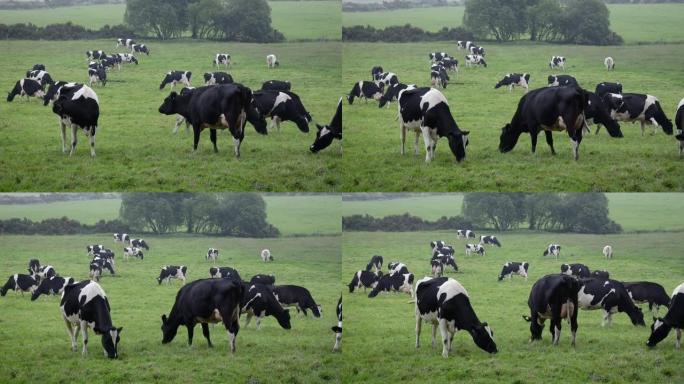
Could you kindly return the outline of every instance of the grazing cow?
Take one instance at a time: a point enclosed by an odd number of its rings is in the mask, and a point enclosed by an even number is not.
[[[15,274],[10,276],[5,285],[0,288],[0,296],[5,296],[8,290],[13,290],[16,292],[21,292],[22,296],[24,292],[29,292],[33,293],[38,286],[38,281],[29,275],[21,274]]]
[[[398,274],[405,274],[409,273],[408,269],[406,265],[400,262],[390,262],[388,265],[389,274],[391,275]]]
[[[485,245],[496,245],[497,247],[501,247],[501,244],[496,237],[497,236],[482,235],[481,234],[479,243]]]
[[[31,300],[34,301],[42,294],[49,295],[61,295],[63,292],[65,287],[68,285],[74,284],[75,282],[74,278],[68,277],[64,278],[59,276],[53,276],[48,279],[43,279],[38,286],[33,292],[32,295]]]
[[[223,65],[228,69],[231,64],[231,58],[230,54],[226,53],[218,53],[213,60],[213,65],[214,65],[218,68],[222,65]]]
[[[393,292],[391,291],[408,293],[413,297],[412,285],[414,280],[414,275],[411,273],[396,273],[392,274],[381,276],[376,285],[368,295],[369,298],[374,298],[381,292]]]
[[[350,293],[353,293],[355,289],[359,289],[363,287],[365,293],[367,288],[375,288],[379,279],[382,275],[381,271],[374,273],[369,271],[361,270],[355,273],[351,281],[348,285]]]
[[[591,272],[591,277],[594,278],[608,280],[610,277],[610,275],[608,271],[599,270],[595,270]]]
[[[338,101],[336,112],[328,125],[321,126],[320,124],[316,124],[317,129],[315,142],[308,148],[312,153],[316,153],[328,147],[332,143],[334,139],[342,140],[342,97]]]
[[[86,51],[87,60],[91,61],[89,60],[101,59],[107,56],[107,55],[104,51],[100,50],[95,50],[97,51]]]
[[[480,47],[473,45],[471,47],[470,45],[469,52],[473,55],[478,55],[484,57],[485,55],[485,51],[483,47]]]
[[[487,69],[487,64],[483,57],[479,55],[467,55],[465,56],[466,60],[466,67],[478,66],[482,66]]]
[[[621,83],[604,82],[597,84],[595,92],[599,97],[603,98],[604,95],[608,93],[622,94],[623,88]]]
[[[40,280],[47,279],[56,276],[57,274],[53,266],[49,265],[45,265],[47,266],[41,266],[36,275],[37,275]]]
[[[26,96],[28,101],[30,97],[43,98],[45,94],[41,85],[38,81],[30,79],[25,78],[20,80],[16,82],[14,87],[8,94],[7,101],[10,102],[18,95],[21,97]]]
[[[428,54],[429,60],[434,63],[435,62],[441,61],[444,58],[450,56],[445,52],[433,52]]]
[[[550,244],[546,247],[548,248],[543,252],[543,256],[553,255],[554,256],[558,259],[560,255],[561,247],[560,245],[556,244]]]
[[[103,260],[99,259],[101,260],[94,260],[90,263],[89,268],[89,275],[90,279],[94,279],[95,281],[99,281],[103,271]]]
[[[150,249],[148,245],[145,241],[144,239],[131,239],[129,244],[131,247],[144,248],[145,250],[149,250]]]
[[[120,71],[121,67],[122,59],[118,54],[114,54],[116,55],[103,57],[100,62],[102,66],[103,67],[107,70],[116,66],[118,71]]]
[[[67,84],[59,89],[59,97],[54,101],[52,111],[60,117],[60,126],[63,152],[67,153],[66,140],[66,130],[67,126],[71,126],[71,149],[69,153],[70,156],[75,153],[77,142],[77,132],[79,127],[89,139],[91,156],[95,157],[95,137],[98,123],[99,113],[99,101],[96,93],[89,86],[78,84],[71,85]]]
[[[615,62],[613,58],[611,57],[606,57],[604,60],[604,65],[608,71],[614,70],[615,64]]]
[[[41,270],[41,266],[39,260],[37,259],[30,259],[28,266],[28,272],[32,275],[37,275],[40,270]]]
[[[353,105],[354,98],[365,99],[367,103],[368,99],[381,100],[384,85],[379,85],[373,82],[367,81],[360,81],[355,83],[351,91],[347,96],[348,103]]]
[[[230,267],[213,267],[209,268],[210,278],[229,278],[233,279],[237,281],[241,281],[242,280],[237,270]]]
[[[282,285],[274,287],[273,292],[277,300],[283,307],[292,306],[296,307],[298,314],[301,310],[307,317],[307,309],[312,311],[314,317],[321,317],[321,306],[317,304],[310,293],[306,288],[294,285]]]
[[[411,128],[415,133],[414,151],[418,154],[419,135],[422,131],[426,152],[425,162],[430,162],[434,158],[437,142],[440,137],[447,137],[451,151],[459,163],[467,156],[465,151],[468,144],[469,132],[460,130],[452,115],[446,98],[440,91],[430,88],[417,88],[412,90],[401,91],[399,98],[399,112],[401,136],[401,155],[405,153],[406,130]]]
[[[268,80],[263,83],[261,87],[261,90],[288,91],[292,90],[291,89],[291,83],[288,81],[272,80]]]
[[[160,276],[157,278],[159,286],[165,279],[168,285],[171,278],[180,279],[185,285],[187,273],[187,266],[175,266],[167,265],[161,267]]]
[[[442,264],[442,270],[444,273],[444,268],[446,268],[446,266],[451,266],[454,272],[458,272],[458,267],[456,263],[455,256],[451,255],[438,254],[438,255],[432,257],[431,261],[437,260],[438,261]]]
[[[177,83],[182,83],[186,87],[191,87],[190,80],[193,72],[187,71],[171,71],[166,73],[166,74],[160,85],[159,89],[161,90],[168,84],[172,84],[172,87],[174,90]]]
[[[578,81],[573,76],[567,75],[549,75],[547,79],[548,86],[571,86],[569,85],[579,86]]]
[[[466,49],[466,41],[462,41],[458,40],[457,43],[457,49],[461,50],[462,49]]]
[[[634,326],[645,325],[643,314],[640,308],[636,307],[629,294],[622,283],[615,280],[591,279],[580,279],[582,286],[578,293],[578,303],[580,308],[587,310],[604,309],[604,316],[602,322],[602,327],[607,321],[610,326],[612,322],[612,314],[619,312],[626,312]]]
[[[430,76],[431,78],[431,86],[440,88],[444,89],[447,88],[449,78],[447,73],[445,67],[441,66],[442,65],[438,65],[432,67]]]
[[[375,80],[376,85],[381,86],[381,84],[384,86],[399,84],[399,82],[398,78],[396,74],[391,72],[386,72],[378,75],[376,81]]]
[[[228,84],[235,83],[231,75],[227,73],[223,72],[211,72],[209,73],[204,73],[203,77],[206,85],[221,84]]]
[[[252,277],[249,282],[251,284],[260,284],[268,286],[274,286],[275,284],[275,275],[270,275],[259,274],[252,276]]]
[[[524,73],[522,74],[518,73],[505,74],[504,78],[497,83],[494,88],[497,89],[503,86],[509,86],[509,92],[511,92],[514,86],[519,86],[525,89],[526,94],[529,90],[530,73]]]
[[[549,68],[551,69],[558,68],[562,70],[566,70],[565,69],[566,58],[562,56],[552,56],[552,57],[549,63]]]
[[[147,55],[151,54],[148,48],[145,44],[133,44],[129,47],[131,48],[131,53],[135,52],[144,53]]]
[[[506,262],[503,266],[499,278],[498,276],[498,281],[502,281],[507,276],[510,280],[514,274],[524,277],[527,281],[528,275],[529,263],[525,262]]]
[[[378,80],[380,75],[384,72],[383,68],[380,66],[374,66],[371,70],[371,79],[374,81]]]
[[[471,256],[473,252],[481,256],[485,256],[486,254],[485,247],[480,244],[466,244],[465,247],[465,252],[466,256]]]
[[[279,62],[274,54],[270,54],[266,56],[267,67],[270,69],[276,68],[280,66]]]
[[[517,110],[510,123],[503,128],[500,138],[499,150],[503,153],[511,151],[515,146],[520,136],[524,132],[529,133],[532,141],[532,153],[536,150],[537,137],[540,130],[545,132],[547,143],[551,149],[551,153],[554,154],[552,131],[557,130],[566,130],[572,142],[574,159],[579,160],[579,148],[582,138],[582,131],[585,123],[584,110],[587,103],[587,93],[578,87],[550,87],[533,90],[521,97]],[[619,137],[620,132],[612,132],[608,129],[612,137]]]
[[[383,262],[383,257],[380,255],[374,255],[370,260],[370,261],[367,265],[365,270],[368,271],[372,271],[370,270],[375,269],[376,272],[381,271]]]
[[[102,345],[107,358],[118,358],[117,346],[120,340],[122,327],[118,328],[112,325],[110,304],[104,291],[97,282],[87,280],[75,284],[67,285],[64,290],[60,304],[62,315],[71,339],[71,349],[75,352],[77,348],[77,340],[79,329],[83,334],[83,343],[82,356],[87,356],[88,333],[87,329],[91,327],[96,334],[102,335]]]
[[[415,313],[416,317],[416,348],[420,348],[420,337],[422,321],[426,321],[432,325],[432,346],[435,346],[436,329],[439,328],[443,343],[442,357],[447,358],[452,348],[452,342],[455,333],[461,330],[468,332],[477,346],[488,353],[498,353],[497,347],[493,338],[493,332],[486,322],[480,322],[471,304],[468,293],[462,285],[454,279],[445,277],[433,278],[426,277],[417,282],[415,295],[416,299]]]
[[[124,250],[124,261],[127,261],[130,257],[134,257],[138,258],[142,260],[144,259],[144,255],[141,249],[140,249],[136,247],[125,247]]]
[[[207,261],[211,260],[214,262],[218,261],[219,253],[218,249],[214,248],[209,248],[205,257],[206,262]]]
[[[532,287],[528,301],[528,305],[530,309],[530,316],[522,316],[526,321],[530,322],[531,337],[530,342],[541,339],[545,321],[551,318],[550,330],[553,338],[552,345],[558,345],[561,328],[561,319],[567,318],[571,328],[572,339],[571,343],[574,348],[576,340],[578,307],[578,295],[581,285],[578,280],[570,276],[558,274],[559,275],[547,275],[539,279]]]
[[[611,117],[619,121],[632,122],[640,121],[643,137],[645,129],[645,124],[654,125],[654,134],[659,124],[667,135],[672,135],[673,131],[673,126],[672,121],[668,119],[663,110],[658,99],[654,96],[645,94],[634,94],[632,93],[618,94],[609,93],[604,95],[603,100],[610,111]]]
[[[431,260],[431,272],[433,277],[441,277],[443,273],[444,267],[444,265],[439,257]]]
[[[679,157],[681,158],[684,151],[684,97],[679,103],[675,115],[675,121],[677,129],[677,133],[676,138],[679,144]]]
[[[129,38],[127,39],[122,38],[118,38],[116,47],[125,46],[126,48],[130,48],[135,42],[134,40]]]
[[[100,83],[104,87],[107,81],[106,71],[104,67],[101,66],[97,68],[89,68],[88,70],[89,86],[93,87],[93,83]]]
[[[643,282],[624,282],[623,284],[633,302],[636,304],[641,304],[648,303],[650,312],[651,310],[652,313],[655,305],[655,314],[657,317],[660,306],[670,307],[670,298],[662,285],[652,282],[641,281]]]
[[[441,249],[445,246],[446,246],[446,243],[444,241],[438,240],[436,241],[432,241],[430,242],[430,246],[433,251]]]
[[[240,327],[239,320],[241,309],[241,303],[244,293],[244,288],[241,282],[229,279],[200,279],[183,286],[178,292],[169,316],[162,315],[162,330],[163,336],[162,343],[167,344],[174,339],[180,326],[186,326],[188,333],[188,344],[191,346],[196,323],[201,323],[203,334],[208,343],[209,347],[212,347],[208,323],[215,323],[222,322],[228,332],[230,349],[234,354],[236,343],[236,338]]]
[[[475,238],[475,234],[474,231],[470,230],[457,230],[457,238],[461,239],[461,238],[465,239],[470,238]]]
[[[445,67],[448,70],[458,72],[458,65],[459,61],[456,59],[448,57],[449,58],[444,58],[439,62],[438,63]]]
[[[274,124],[278,132],[280,129],[280,123],[286,121],[291,121],[295,123],[301,132],[305,133],[309,132],[309,124],[312,120],[311,114],[307,111],[298,95],[290,91],[272,91],[257,91],[253,93],[253,102],[262,117],[271,117],[271,129]]]
[[[587,278],[591,277],[591,273],[589,268],[585,264],[575,263],[573,264],[562,264],[560,268],[561,273],[571,276],[575,276],[579,278]]]
[[[341,294],[336,307],[336,313],[338,322],[337,326],[333,326],[331,329],[335,334],[335,343],[333,348],[333,352],[338,352],[341,350],[342,328],[342,296]]]
[[[651,327],[651,333],[646,345],[653,348],[661,341],[667,337],[673,327],[676,331],[676,348],[680,348],[681,344],[681,340],[682,328],[684,328],[684,283],[676,287],[672,294],[671,305],[665,317],[659,318],[654,318],[654,322]]]
[[[612,259],[613,257],[613,250],[612,246],[608,245],[604,246],[604,247],[602,252],[604,257],[607,259]]]
[[[49,73],[44,70],[30,70],[32,71],[27,71],[26,75],[26,79],[27,78],[38,81],[41,85],[42,86],[54,84],[54,80],[51,77]]]
[[[239,83],[214,86],[207,86],[193,89],[179,95],[173,91],[159,108],[160,113],[168,115],[178,114],[184,117],[193,127],[193,151],[196,151],[201,131],[206,128],[210,128],[210,136],[215,152],[219,152],[216,145],[216,130],[228,128],[233,138],[235,156],[239,158],[241,144],[244,138],[244,126],[248,120],[260,134],[267,134],[265,119],[256,110],[252,104],[252,91]]]
[[[454,248],[450,245],[444,245],[444,246],[438,249],[433,250],[433,254],[432,257],[434,258],[441,254],[442,255],[447,255],[452,256],[456,253],[455,252]]]
[[[140,64],[139,63],[137,59],[134,55],[127,53],[120,53],[116,55],[119,57],[119,62],[122,63],[133,63],[136,65]]]
[[[291,329],[289,310],[282,307],[275,296],[273,291],[273,287],[255,283],[250,283],[245,286],[245,290],[241,301],[242,309],[241,313],[247,313],[247,319],[245,323],[245,328],[250,322],[252,317],[256,317],[256,329],[259,330],[261,322],[265,316],[274,316],[281,327],[287,330]]]
[[[265,262],[273,261],[273,257],[269,249],[263,249],[260,254],[262,261]]]
[[[609,132],[620,132],[619,135],[622,135],[619,124],[612,118],[611,119],[610,111],[603,101],[603,99],[593,92],[586,92],[588,100],[585,110],[585,120],[587,124],[597,124],[596,134],[598,134],[601,125],[606,126]]]
[[[99,253],[100,250],[105,249],[104,245],[100,244],[95,244],[91,245],[85,246],[89,256],[93,256],[98,253]]]
[[[115,243],[116,242],[126,242],[126,243],[130,242],[130,235],[125,233],[116,233],[114,234],[113,234]]]

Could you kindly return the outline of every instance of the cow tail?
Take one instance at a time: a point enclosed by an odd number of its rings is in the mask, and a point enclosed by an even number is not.
[[[569,297],[566,301],[567,309],[567,317],[568,325],[570,325],[572,324],[572,320],[571,320],[575,310],[576,310],[571,299]]]

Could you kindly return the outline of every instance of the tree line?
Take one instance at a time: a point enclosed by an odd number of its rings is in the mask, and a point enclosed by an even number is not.
[[[352,41],[375,42],[379,41],[388,42],[406,42],[429,41],[464,40],[473,40],[475,35],[461,27],[450,28],[444,27],[440,30],[435,32],[427,31],[409,24],[401,26],[389,26],[385,28],[377,28],[370,26],[360,26],[342,27],[342,41]]]

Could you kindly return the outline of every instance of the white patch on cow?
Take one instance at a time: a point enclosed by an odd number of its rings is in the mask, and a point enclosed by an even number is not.
[[[671,297],[673,297],[680,293],[684,294],[684,283],[681,284],[675,288]]]
[[[656,320],[653,326],[653,332],[654,332],[660,327],[664,324],[661,320],[657,319]]]
[[[420,104],[421,110],[427,102],[427,106],[426,112],[432,108],[441,102],[442,102],[448,106],[448,103],[444,95],[439,91],[435,89],[431,89],[424,94],[421,98]]]
[[[447,294],[443,301],[447,301],[459,294],[464,294],[467,298],[469,295],[465,289],[460,283],[453,279],[449,278],[446,282],[441,285],[437,293],[438,301],[442,294]]]
[[[267,114],[270,114],[276,107],[282,103],[284,103],[292,99],[289,95],[283,92],[279,92],[274,102],[273,107],[269,113]]]
[[[83,302],[84,305],[88,303],[93,299],[98,296],[104,299],[107,297],[100,285],[95,282],[91,282],[83,287],[79,295],[79,301],[81,301],[85,296],[85,300]]]
[[[72,100],[76,100],[81,97],[92,99],[99,105],[99,101],[97,96],[95,92],[89,87],[85,85],[84,85],[72,96]]]

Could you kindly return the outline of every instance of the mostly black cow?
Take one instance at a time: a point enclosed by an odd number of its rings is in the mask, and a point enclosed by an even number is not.
[[[619,312],[626,312],[634,326],[645,325],[643,314],[640,308],[636,307],[629,294],[621,282],[614,280],[607,280],[590,278],[588,279],[580,279],[582,286],[578,294],[578,303],[581,308],[587,310],[603,309],[604,315],[602,325],[605,325],[606,321],[610,326],[612,322],[612,314]]]
[[[269,316],[275,317],[281,327],[287,330],[291,329],[290,319],[290,315],[288,310],[282,307],[274,295],[273,288],[262,284],[254,283],[250,283],[246,285],[242,300],[242,313],[247,313],[246,327],[249,323],[252,317],[256,317],[256,328],[260,330],[260,324],[264,317]]]
[[[574,263],[572,264],[562,264],[560,268],[561,273],[571,276],[575,276],[581,278],[587,278],[591,277],[591,273],[589,268],[586,265],[578,263]]]
[[[233,279],[237,281],[241,281],[242,280],[237,270],[233,268],[229,267],[210,267],[209,270],[209,274],[211,278],[229,278]]]
[[[88,137],[90,146],[90,152],[92,157],[96,156],[95,147],[95,137],[97,129],[99,116],[99,101],[96,93],[89,86],[78,84],[71,85],[67,84],[59,88],[59,95],[53,104],[52,112],[60,117],[60,127],[63,153],[67,153],[66,140],[66,129],[68,125],[71,129],[71,148],[69,152],[70,157],[75,153],[77,142],[77,133],[79,129]]]
[[[309,149],[312,153],[316,153],[328,147],[333,141],[335,139],[342,140],[342,97],[338,101],[336,112],[328,125],[323,125],[316,124],[317,130],[316,135],[316,139]]]
[[[290,91],[291,89],[291,83],[288,81],[272,80],[268,80],[263,83],[260,90],[286,91]]]
[[[379,100],[383,95],[383,85],[377,85],[376,83],[368,81],[360,81],[355,83],[351,91],[347,96],[348,104],[353,104],[354,99],[357,98],[366,100],[371,99]]]
[[[598,83],[595,89],[595,93],[602,98],[605,94],[609,93],[622,94],[623,90],[622,84],[618,82],[619,83],[607,82]]]
[[[277,300],[283,307],[294,306],[299,314],[301,310],[307,317],[307,309],[312,312],[314,317],[321,317],[321,307],[316,303],[311,294],[306,288],[294,285],[281,285],[275,287],[273,290],[275,296]]]
[[[43,279],[38,286],[32,293],[31,300],[34,301],[43,294],[46,295],[61,295],[63,292],[65,287],[68,285],[74,284],[75,281],[74,278],[68,277],[53,276],[47,279]]]
[[[38,81],[30,79],[25,78],[20,80],[16,82],[13,88],[8,94],[7,101],[12,102],[17,95],[21,97],[26,96],[28,102],[29,97],[43,98],[45,94],[41,85]]]
[[[231,75],[227,73],[223,72],[211,72],[209,73],[204,73],[203,77],[206,85],[221,84],[228,84],[235,83]]]
[[[298,95],[290,91],[254,91],[253,98],[254,104],[262,117],[271,117],[271,128],[274,126],[279,133],[280,129],[280,123],[286,121],[291,121],[295,123],[301,132],[305,133],[309,132],[309,124],[312,120],[311,114],[307,111]]]
[[[560,255],[561,247],[561,246],[557,244],[550,244],[546,247],[548,248],[543,252],[543,256],[545,256],[552,255],[556,257],[557,260]]]
[[[10,276],[4,286],[0,287],[0,296],[5,296],[8,290],[12,290],[16,293],[20,291],[23,296],[23,292],[33,292],[38,286],[38,281],[29,275],[23,274],[15,274]]]
[[[509,92],[512,92],[513,87],[518,86],[524,88],[526,93],[530,90],[529,89],[530,73],[511,73],[511,74],[507,74],[496,84],[494,88],[497,89],[503,86],[509,86]]]
[[[382,275],[373,289],[368,295],[369,298],[373,298],[382,292],[403,292],[408,293],[413,297],[412,285],[414,281],[414,275],[411,273],[396,273],[392,274]]]
[[[552,344],[557,346],[560,338],[561,322],[563,318],[569,319],[572,339],[571,344],[575,346],[578,325],[577,321],[578,311],[578,293],[581,286],[579,281],[575,278],[565,275],[547,275],[539,279],[532,287],[528,301],[528,305],[530,309],[530,316],[522,316],[526,321],[530,322],[531,337],[529,341],[541,340],[545,320],[551,319],[550,329],[553,339]]]
[[[643,281],[639,282],[624,282],[623,284],[633,302],[636,304],[641,304],[648,303],[649,307],[649,310],[653,312],[655,306],[655,315],[658,316],[659,309],[660,305],[669,308],[671,300],[667,293],[662,285],[652,282]]]
[[[151,54],[150,53],[150,51],[148,47],[144,44],[133,44],[129,47],[131,48],[131,53],[135,52],[144,53],[147,55]]]
[[[185,285],[187,274],[187,266],[175,266],[167,265],[162,267],[161,266],[160,274],[157,279],[159,286],[164,280],[168,283],[166,284],[170,283],[170,279],[174,278],[181,280]]]
[[[579,86],[578,81],[573,76],[567,75],[551,75],[547,77],[548,86],[569,86],[573,85],[575,86]]]
[[[350,283],[348,284],[349,292],[352,293],[357,289],[363,287],[365,293],[367,288],[375,288],[379,279],[382,275],[382,272],[374,273],[369,271],[361,270],[355,273]]]
[[[174,89],[178,82],[182,84],[186,87],[191,87],[190,79],[191,81],[192,72],[188,71],[171,71],[166,73],[160,85],[159,89],[162,90],[167,84],[171,84]]]
[[[371,258],[365,269],[366,271],[370,271],[374,269],[376,272],[381,270],[382,269],[383,261],[383,257],[380,255],[375,255],[371,257]]]
[[[654,322],[651,327],[651,334],[647,342],[647,346],[654,347],[661,341],[666,338],[672,328],[676,329],[676,348],[680,348],[681,344],[682,328],[684,328],[684,283],[676,287],[672,294],[671,303],[667,314],[661,318],[654,318]]]
[[[480,238],[480,242],[478,243],[485,245],[496,245],[497,247],[501,247],[501,243],[499,241],[496,237],[496,236],[485,235],[481,235]]]
[[[269,286],[274,286],[275,284],[276,279],[274,275],[257,274],[257,275],[252,276],[252,277],[249,282],[251,284],[259,284]]]

